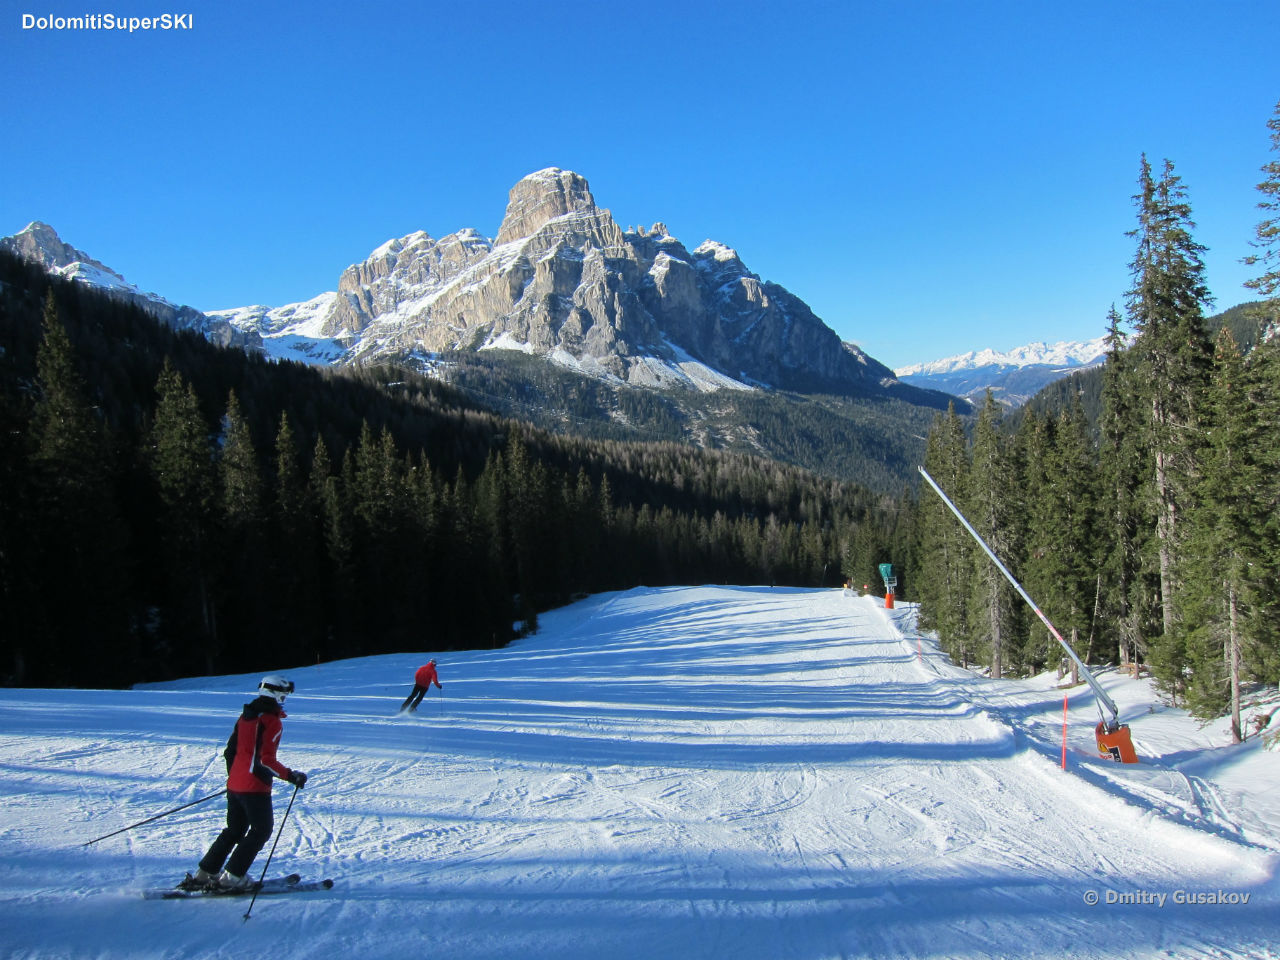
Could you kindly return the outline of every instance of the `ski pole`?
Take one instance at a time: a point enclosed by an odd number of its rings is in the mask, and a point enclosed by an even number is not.
[[[265,863],[252,899],[243,917],[244,922],[248,920],[260,889],[265,879],[266,872],[272,859],[281,834],[301,785],[296,786],[278,830],[267,859]]]
[[[194,806],[223,795],[227,793],[226,788],[215,793],[159,814],[89,841],[85,842],[82,846],[87,846],[162,818],[192,806]]]

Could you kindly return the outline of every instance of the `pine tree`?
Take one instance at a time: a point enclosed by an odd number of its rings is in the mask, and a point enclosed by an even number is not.
[[[917,593],[919,597],[921,627],[935,631],[948,654],[966,666],[975,658],[970,637],[970,603],[969,588],[975,548],[968,534],[952,515],[946,505],[930,491],[925,491],[920,510],[920,556]],[[945,417],[938,415],[927,439],[925,468],[954,503],[965,496],[969,479],[969,462],[963,425],[951,404]]]
[[[329,625],[325,643],[325,654],[334,655],[340,650],[349,655],[358,650],[353,636],[358,613],[355,608],[359,588],[356,579],[353,521],[350,505],[349,485],[334,471],[329,447],[322,436],[317,436],[309,477],[310,495],[315,505],[324,561],[322,574],[318,586],[325,608],[324,620]],[[350,464],[349,454],[343,461]]]
[[[457,529],[455,516],[450,513],[439,480],[425,454],[420,453],[416,463],[408,464],[406,471],[408,541],[406,545],[406,554],[418,572],[409,578],[411,592],[410,615],[418,623],[427,623],[432,615],[450,602],[450,595],[440,591],[440,568],[450,558],[444,547],[445,538]],[[464,552],[470,546],[462,540],[454,549],[456,557],[461,560]]]
[[[891,547],[887,533],[874,517],[867,516],[855,524],[847,547],[843,568],[846,578],[858,588],[867,585],[877,594],[884,589],[879,568],[880,563],[892,562],[890,555]]]
[[[565,503],[566,528],[564,540],[569,550],[570,592],[589,592],[592,588],[593,577],[602,553],[601,527],[598,498],[594,487],[584,467],[580,467],[574,483],[571,488],[566,477],[563,496]]]
[[[271,512],[271,568],[273,581],[280,588],[272,592],[278,602],[272,605],[270,620],[274,625],[274,635],[280,639],[281,652],[292,661],[309,662],[318,659],[323,633],[323,596],[319,584],[322,567],[318,507],[307,479],[297,438],[287,412],[282,412],[274,445],[275,457],[273,508]]]
[[[29,564],[21,548],[33,542],[27,531],[28,512],[25,508],[27,484],[26,437],[24,432],[28,424],[26,412],[6,391],[0,388],[0,683],[22,684],[28,680],[26,638],[33,635],[26,625],[33,593],[29,585]]]
[[[508,507],[509,556],[514,584],[521,599],[519,613],[527,632],[536,632],[538,606],[553,590],[560,558],[551,532],[556,524],[550,494],[551,485],[547,469],[542,460],[533,458],[523,436],[512,432],[505,461],[505,485]]]
[[[1053,506],[1050,590],[1041,602],[1043,608],[1053,611],[1051,618],[1077,655],[1087,662],[1095,655],[1094,621],[1101,585],[1098,579],[1098,560],[1096,552],[1098,491],[1095,483],[1096,469],[1086,421],[1079,397],[1074,395],[1070,407],[1059,415],[1052,449],[1049,494]],[[1078,683],[1078,669],[1072,661],[1072,677]]]
[[[325,551],[330,563],[340,567],[349,558],[350,538],[344,520],[344,510],[337,478],[334,474],[329,447],[322,436],[318,436],[313,450],[311,468],[309,474],[309,495],[316,508],[324,535]]]
[[[1253,511],[1264,516],[1256,532],[1259,549],[1259,569],[1256,576],[1261,583],[1274,585],[1280,581],[1280,444],[1275,441],[1275,424],[1280,423],[1280,337],[1258,345],[1249,355],[1246,364],[1250,408],[1257,422],[1265,426],[1265,437],[1253,450],[1261,475],[1253,497]],[[1280,596],[1274,588],[1256,595],[1256,616],[1254,620],[1254,646],[1245,652],[1250,675],[1260,682],[1275,686],[1280,680]]]
[[[1235,742],[1244,738],[1241,723],[1241,685],[1245,667],[1245,652],[1263,619],[1258,614],[1259,605],[1271,589],[1264,578],[1265,534],[1271,505],[1258,495],[1265,487],[1264,470],[1260,457],[1267,447],[1268,430],[1258,415],[1259,406],[1243,359],[1229,329],[1224,327],[1218,338],[1206,420],[1209,436],[1196,503],[1188,518],[1188,585],[1182,602],[1188,630],[1188,706],[1195,715],[1207,720],[1229,710]]]
[[[213,579],[215,555],[212,532],[215,479],[209,433],[194,391],[167,358],[156,385],[158,400],[150,438],[149,464],[162,505],[164,568],[168,591],[168,634],[172,642],[185,645],[185,664],[214,673],[220,652]]]
[[[1061,530],[1060,506],[1053,494],[1054,453],[1057,424],[1052,418],[1042,418],[1028,409],[1018,430],[1018,440],[1023,452],[1023,468],[1021,482],[1024,503],[1025,525],[1020,580],[1027,591],[1045,607],[1051,609],[1051,599],[1057,587],[1058,536]],[[1059,657],[1056,642],[1037,617],[1028,623],[1027,634],[1019,658],[1024,666],[1034,674]]]
[[[998,430],[999,407],[989,390],[974,430],[972,460],[962,510],[993,552],[1005,563],[1018,552],[1016,504],[1012,486],[1013,473]],[[1014,642],[1017,608],[1013,589],[998,568],[984,557],[973,570],[973,616],[970,626],[975,645],[986,651],[990,665],[990,677],[999,679],[1003,676],[1006,647]]]
[[[263,481],[248,422],[236,394],[233,390],[229,395],[223,426],[218,463],[218,552],[219,618],[226,656],[232,662],[250,669],[256,664],[255,653],[260,651],[268,609],[260,587],[266,549],[263,528],[266,514]]]
[[[376,438],[366,421],[351,459],[350,486],[355,524],[354,553],[363,588],[360,592],[360,627],[372,649],[384,652],[407,649],[410,644],[418,645],[413,610],[422,585],[414,579],[413,521],[405,466],[390,430],[385,427]]]
[[[33,460],[38,463],[59,464],[55,482],[88,490],[98,485],[109,452],[101,423],[92,411],[83,377],[77,371],[74,347],[60,319],[56,301],[51,290],[45,300],[43,320],[43,338],[37,354],[37,381],[39,396],[32,415]]]
[[[1117,648],[1122,664],[1147,658],[1147,638],[1152,633],[1157,590],[1143,569],[1143,556],[1154,521],[1150,511],[1152,500],[1148,492],[1154,470],[1148,466],[1149,450],[1143,441],[1145,418],[1134,352],[1127,345],[1120,315],[1113,305],[1108,315],[1107,359],[1104,367],[1099,428],[1101,560],[1103,629],[1109,631],[1105,644]]]
[[[219,460],[222,517],[242,535],[261,529],[265,511],[263,481],[249,426],[236,394],[233,390],[229,395],[227,408],[223,424],[221,455]]]
[[[30,672],[24,681],[54,684],[82,682],[115,683],[127,679],[131,651],[123,602],[129,583],[128,543],[116,497],[114,456],[106,427],[89,399],[87,384],[77,369],[75,351],[51,291],[45,301],[42,339],[36,356],[38,396],[31,415],[28,495],[23,523],[28,533],[20,547],[26,595],[23,604],[29,619],[15,642],[22,652],[14,673]]]
[[[1246,265],[1261,267],[1263,271],[1258,277],[1245,282],[1245,286],[1271,298],[1274,306],[1277,293],[1280,289],[1280,156],[1262,166],[1261,170],[1267,177],[1256,186],[1263,197],[1257,205],[1267,216],[1257,224],[1251,245],[1262,252],[1245,257],[1243,261]],[[1280,101],[1278,100],[1274,114],[1266,124],[1271,131],[1271,152],[1280,153]],[[1273,316],[1273,321],[1280,321],[1280,316]]]
[[[296,433],[292,425],[287,411],[282,411],[274,444],[275,458],[275,492],[276,514],[281,520],[282,532],[294,537],[305,527],[310,499]]]
[[[487,638],[495,645],[505,642],[512,634],[512,624],[518,614],[517,590],[508,559],[508,546],[511,525],[510,504],[507,490],[505,461],[500,453],[490,453],[483,470],[474,485],[471,496],[474,506],[472,510],[476,532],[476,564],[483,571],[491,600],[489,607],[492,614],[487,621]]]
[[[1179,629],[1180,562],[1186,533],[1182,521],[1193,500],[1192,485],[1199,470],[1202,409],[1211,361],[1211,348],[1203,329],[1203,309],[1210,299],[1204,280],[1203,247],[1192,239],[1193,222],[1183,187],[1168,160],[1157,182],[1144,155],[1142,161],[1138,196],[1139,227],[1130,234],[1137,238],[1137,252],[1131,266],[1133,281],[1128,300],[1129,315],[1139,335],[1135,348],[1138,358],[1137,371],[1146,402],[1146,438],[1154,459],[1153,495],[1156,520],[1156,555],[1160,583],[1161,635],[1151,649],[1153,669],[1163,687],[1176,700],[1182,691],[1185,666],[1185,640]]]
[[[354,455],[354,470],[353,503],[354,511],[370,544],[385,544],[393,535],[402,507],[402,472],[394,438],[388,429],[383,429],[376,439],[366,420],[362,426]]]

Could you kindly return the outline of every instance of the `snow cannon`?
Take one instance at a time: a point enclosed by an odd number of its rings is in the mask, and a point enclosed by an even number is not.
[[[1100,757],[1122,763],[1139,763],[1134,747],[1133,748],[1129,725],[1116,723],[1108,724],[1104,719],[1099,721],[1095,729],[1097,747]]]
[[[885,600],[885,609],[894,609],[894,599],[897,580],[892,571],[892,565],[888,563],[883,563],[879,565],[879,571],[885,586],[886,593]]]
[[[1117,706],[1056,628],[945,493],[922,466],[918,466],[919,472],[1010,583],[1027,603],[1074,663],[1095,694],[1101,719],[1094,731],[1100,756],[1124,763],[1139,763],[1132,742],[1129,727],[1119,723]],[[1109,721],[1103,713],[1104,704],[1111,716]]]

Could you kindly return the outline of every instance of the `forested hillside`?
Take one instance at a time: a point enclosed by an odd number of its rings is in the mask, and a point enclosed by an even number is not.
[[[623,442],[552,435],[483,409],[452,388],[389,366],[340,373],[248,356],[163,327],[138,310],[4,254],[0,269],[0,679],[26,685],[111,685],[187,674],[238,671],[376,652],[499,645],[536,623],[537,613],[578,593],[647,584],[739,582],[834,586],[846,569],[861,577],[883,558],[900,510],[894,498],[746,454],[703,451],[684,444]]]
[[[1280,338],[1262,336],[1280,321],[1278,301],[1249,304],[1206,322],[1209,298],[1186,190],[1168,162],[1157,173],[1143,157],[1137,196],[1136,246],[1125,312],[1111,311],[1108,361],[1103,368],[1065,380],[1021,413],[1014,429],[1001,429],[998,406],[989,401],[970,431],[954,413],[937,419],[929,435],[926,466],[1085,660],[1145,664],[1170,700],[1207,719],[1230,711],[1237,739],[1249,733],[1240,727],[1240,699],[1250,684],[1280,681],[1280,518]],[[1032,673],[1058,662],[1061,651],[938,499],[924,492],[914,516],[911,569],[924,623],[934,628],[956,660],[988,666],[992,675]],[[1280,272],[1272,268],[1255,285],[1265,295],[1280,286]],[[1259,247],[1276,244],[1275,219],[1259,226]],[[1280,195],[1280,162],[1261,188],[1270,196]],[[1272,127],[1280,149],[1280,107]]]
[[[1025,415],[1032,413],[1041,417],[1056,417],[1075,402],[1080,402],[1095,439],[1102,414],[1103,383],[1106,375],[1104,367],[1095,367],[1071,375],[1046,386],[1024,405],[1009,413],[1003,421],[1004,429],[1012,431],[1019,429]],[[1239,304],[1204,320],[1204,334],[1213,341],[1224,328],[1229,330],[1241,352],[1247,355],[1261,341],[1270,324],[1275,322],[1275,309],[1264,300]]]
[[[722,390],[706,393],[685,388],[649,389],[608,382],[571,372],[543,358],[511,351],[487,350],[483,353],[455,351],[433,356],[433,372],[473,400],[501,414],[561,435],[620,440],[665,441],[762,456],[894,495],[915,482],[915,467],[924,451],[923,437],[935,415],[954,399],[936,391],[901,386],[893,396],[887,391],[860,393],[847,385],[841,393],[799,393],[776,390]],[[970,413],[969,403],[960,400],[961,412]]]

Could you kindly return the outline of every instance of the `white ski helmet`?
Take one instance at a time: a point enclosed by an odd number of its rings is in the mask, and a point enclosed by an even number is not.
[[[293,682],[279,675],[267,675],[261,681],[258,689],[259,695],[270,697],[282,705],[286,696],[294,691],[294,686]]]

